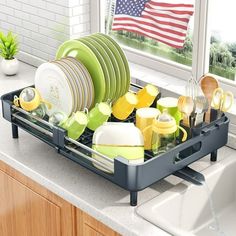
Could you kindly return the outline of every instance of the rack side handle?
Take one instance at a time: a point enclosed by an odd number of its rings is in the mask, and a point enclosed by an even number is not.
[[[3,118],[10,122],[12,122],[12,113],[11,104],[7,101],[2,100],[2,112]]]

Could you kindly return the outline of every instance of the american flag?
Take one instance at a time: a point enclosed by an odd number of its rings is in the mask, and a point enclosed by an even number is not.
[[[112,29],[117,31],[124,30],[142,35],[153,39],[166,44],[172,47],[177,48],[182,48],[184,44],[188,29],[188,25],[190,18],[193,14],[194,10],[194,6],[191,2],[191,0],[116,0],[116,7],[113,22]]]

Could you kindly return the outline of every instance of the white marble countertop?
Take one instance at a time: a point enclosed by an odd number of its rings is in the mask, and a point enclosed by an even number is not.
[[[167,236],[169,234],[158,228],[140,217],[136,213],[136,207],[129,207],[129,192],[126,191],[97,175],[56,153],[55,150],[44,143],[21,130],[19,133],[19,139],[11,139],[11,124],[1,117],[0,120],[0,159],[9,165],[32,179],[66,200],[115,230],[123,235]],[[0,73],[0,95],[32,84],[34,76],[35,68],[25,64],[21,63],[21,69],[18,76],[6,77]],[[140,192],[138,198],[139,205],[144,203],[177,184],[181,180],[175,177],[171,176],[159,182]],[[191,166],[198,171],[207,168],[210,164],[209,157],[206,157]],[[235,151],[224,146],[219,152],[220,158],[223,158]]]

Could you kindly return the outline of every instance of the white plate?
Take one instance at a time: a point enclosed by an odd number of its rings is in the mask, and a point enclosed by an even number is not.
[[[55,112],[60,111],[64,112],[68,116],[72,113],[73,109],[73,94],[72,90],[69,85],[66,77],[63,71],[56,65],[52,63],[43,63],[37,70],[35,76],[35,87],[40,93],[43,99],[44,99],[53,105],[51,109],[46,112],[49,116],[53,114]]]
[[[83,106],[84,95],[83,88],[82,89],[81,84],[78,84],[78,82],[77,75],[75,73],[67,63],[68,62],[63,59],[56,61],[63,66],[66,70],[67,72],[65,73],[69,73],[70,77],[70,82],[73,87],[75,91],[75,95],[74,100],[76,104],[74,112],[81,110],[81,109]]]
[[[58,61],[54,61],[50,62],[53,63],[61,69],[64,73],[68,82],[69,87],[72,89],[73,101],[73,107],[72,112],[75,112],[78,105],[78,103],[76,99],[76,96],[77,92],[75,86],[72,82],[72,76],[71,74],[65,66],[64,64],[57,60]]]
[[[82,103],[79,109],[81,111],[85,109],[83,108],[87,108],[89,98],[88,94],[88,90],[85,82],[86,78],[85,80],[83,73],[82,75],[79,70],[73,62],[65,58],[65,59],[62,60],[73,70],[76,80],[77,85],[79,88],[80,92],[83,96],[82,101]]]
[[[92,108],[92,106],[94,102],[94,96],[95,92],[94,91],[94,87],[92,79],[88,71],[84,65],[79,61],[75,58],[71,57],[66,58],[71,61],[77,68],[83,76],[84,82],[86,82],[86,86],[88,90],[86,91],[88,91],[86,95],[89,99],[87,106],[88,109]]]
[[[88,91],[90,92],[88,92],[90,99],[88,107],[91,109],[94,104],[94,100],[95,94],[93,82],[91,77],[87,69],[80,63],[80,67],[81,71],[84,75],[86,79],[88,86]],[[79,64],[78,65],[79,67]]]
[[[91,95],[89,89],[89,85],[86,76],[83,72],[79,65],[75,59],[76,58],[68,57],[66,58],[71,67],[77,72],[78,76],[77,78],[82,84],[84,91],[85,100],[84,103],[84,108],[88,108],[89,109],[91,105]]]

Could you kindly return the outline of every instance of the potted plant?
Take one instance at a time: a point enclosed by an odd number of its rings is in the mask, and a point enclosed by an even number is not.
[[[3,32],[0,32],[0,56],[4,57],[3,58],[1,64],[1,69],[4,74],[9,75],[13,75],[17,73],[19,69],[19,61],[14,57],[18,52],[18,45],[17,36],[12,34],[12,32],[10,32],[6,35],[5,36]]]

